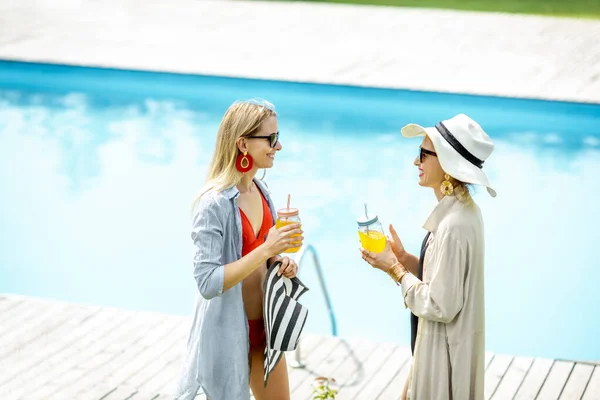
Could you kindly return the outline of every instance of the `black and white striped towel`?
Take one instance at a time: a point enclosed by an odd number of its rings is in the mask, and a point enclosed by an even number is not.
[[[275,262],[268,269],[263,289],[263,310],[267,344],[265,349],[264,366],[264,383],[266,387],[269,376],[279,362],[284,351],[292,351],[296,349],[298,342],[308,314],[308,309],[297,302],[298,298],[309,290],[297,277],[291,279],[283,276],[276,276],[282,262]]]

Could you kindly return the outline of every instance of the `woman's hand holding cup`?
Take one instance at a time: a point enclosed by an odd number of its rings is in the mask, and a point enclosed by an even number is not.
[[[286,250],[297,247],[302,243],[304,237],[302,236],[303,232],[299,223],[284,225],[278,229],[274,226],[269,230],[265,244],[271,257],[284,252]],[[292,235],[300,235],[298,236],[292,237]]]

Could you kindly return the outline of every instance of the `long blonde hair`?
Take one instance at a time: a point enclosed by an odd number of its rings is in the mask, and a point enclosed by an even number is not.
[[[260,99],[252,99],[244,101],[236,101],[226,111],[218,129],[214,153],[209,168],[206,183],[195,198],[193,204],[194,208],[202,195],[211,190],[222,191],[239,184],[244,174],[236,169],[235,163],[239,152],[236,139],[254,135],[260,128],[263,122],[272,116],[277,116],[274,105],[267,101]]]

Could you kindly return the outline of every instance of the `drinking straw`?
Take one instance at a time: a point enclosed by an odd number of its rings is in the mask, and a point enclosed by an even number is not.
[[[365,217],[368,221],[368,212],[367,205],[368,204],[364,203],[365,213]],[[369,229],[367,224],[366,228],[367,232],[367,235],[369,235]]]

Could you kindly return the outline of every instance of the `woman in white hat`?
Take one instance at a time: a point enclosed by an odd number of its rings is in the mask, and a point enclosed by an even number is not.
[[[414,162],[419,172],[419,186],[432,188],[438,203],[423,225],[427,232],[419,257],[406,252],[392,225],[390,229],[391,236],[385,250],[378,254],[361,249],[363,259],[374,267],[387,272],[402,289],[405,307],[411,309],[411,347],[413,354],[413,364],[403,392],[403,398],[435,400],[450,399],[483,399],[484,393],[485,310],[484,300],[484,228],[480,210],[471,197],[468,184],[484,185],[491,196],[496,194],[483,170],[483,163],[493,151],[494,144],[477,122],[462,113],[433,127],[425,128],[415,124],[410,124],[401,129],[404,137],[423,137],[419,155]]]

